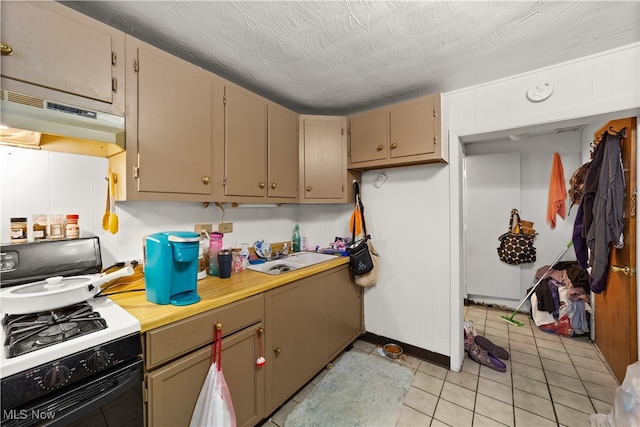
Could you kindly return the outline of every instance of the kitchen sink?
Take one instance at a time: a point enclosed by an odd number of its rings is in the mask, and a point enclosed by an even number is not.
[[[302,252],[300,253],[296,253],[280,258],[268,261],[261,264],[252,264],[247,268],[251,270],[274,275],[280,274],[306,267],[327,261],[335,258],[334,255],[311,252]]]
[[[292,262],[303,264],[306,266],[308,266],[323,262],[337,258],[336,255],[327,254],[315,252],[299,252],[288,255],[285,259]]]

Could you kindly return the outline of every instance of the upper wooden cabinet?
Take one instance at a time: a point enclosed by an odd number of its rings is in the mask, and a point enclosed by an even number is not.
[[[223,130],[224,152],[218,157],[225,162],[221,166],[224,173],[222,180],[222,201],[243,202],[297,202],[298,145],[297,128],[298,115],[232,83],[226,82],[221,87],[221,97]]]
[[[360,170],[425,163],[440,162],[446,162],[448,158],[448,149],[441,136],[440,109],[441,99],[440,94],[435,94],[354,115],[348,118],[349,126],[349,155],[348,168]]]
[[[344,203],[352,201],[352,179],[360,177],[347,170],[346,131],[346,117],[307,115],[300,115],[300,189],[299,203]]]
[[[127,100],[126,133],[127,141],[126,162],[123,155],[110,159],[111,166],[119,176],[126,176],[126,196],[118,199],[138,200],[214,201],[215,194],[213,166],[214,140],[214,129],[217,125],[213,102],[218,81],[215,75],[134,38],[126,37],[127,57]],[[123,196],[122,179],[119,179],[119,195]]]
[[[2,17],[1,38],[3,45],[1,73],[3,77],[3,88],[27,95],[123,115],[125,109],[124,80],[124,33],[90,18],[56,2],[45,2],[6,1],[1,4]]]
[[[268,198],[289,198],[293,202],[297,201],[298,195],[298,114],[275,104],[268,104]]]

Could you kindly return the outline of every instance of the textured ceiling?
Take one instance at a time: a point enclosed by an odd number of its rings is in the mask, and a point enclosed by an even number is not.
[[[351,1],[104,1],[61,2],[69,6],[301,113],[345,115],[429,93],[450,91],[547,66],[640,41],[640,2],[633,1]]]

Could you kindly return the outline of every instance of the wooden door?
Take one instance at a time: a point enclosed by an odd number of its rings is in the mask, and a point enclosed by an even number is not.
[[[263,198],[267,193],[267,105],[262,99],[239,87],[229,85],[225,86],[225,144],[225,196],[246,196]]]
[[[149,398],[147,417],[149,426],[188,426],[199,395],[212,362],[212,345],[209,345],[148,374],[147,378]],[[222,370],[230,392],[238,426],[253,426],[264,417],[264,368],[257,367],[256,362],[258,354],[258,338],[257,329],[263,326],[259,323],[222,339]]]
[[[298,138],[298,114],[281,107],[268,105],[268,196],[296,199],[298,195],[298,175],[299,171]]]
[[[9,2],[2,2],[2,41],[9,44],[13,50],[12,56],[2,56],[2,75],[14,79],[112,104],[114,94],[112,90],[112,36],[116,31],[82,16],[73,19],[30,2]],[[62,10],[66,15],[78,15]]]
[[[417,100],[404,103],[391,109],[390,114],[390,158],[397,158],[411,156],[433,154],[435,151],[435,120],[434,116],[435,106],[435,101],[434,97],[424,97]]]
[[[151,192],[208,195],[212,194],[212,145],[213,95],[215,88],[215,81],[212,76],[195,66],[172,56],[154,47],[129,38],[129,47],[136,49],[139,67],[137,74],[138,95],[137,100],[137,131],[139,167],[138,191],[143,192]]]
[[[595,294],[595,342],[609,364],[618,380],[622,383],[628,365],[638,360],[637,341],[637,301],[636,264],[636,162],[637,118],[628,118],[609,122],[594,134],[597,140],[604,131],[619,131],[626,127],[626,138],[621,140],[622,157],[626,188],[624,239],[624,248],[619,250],[612,247],[610,258],[610,266],[605,290],[600,294]]]
[[[357,167],[359,163],[386,159],[388,154],[389,146],[388,142],[389,138],[389,113],[387,109],[366,113],[355,116],[349,120],[349,136],[350,140],[349,149],[349,166]]]
[[[328,320],[329,324],[328,349],[330,360],[337,356],[341,351],[361,334],[364,333],[363,310],[363,288],[355,284],[349,269],[346,265],[327,275],[325,280],[328,292]]]
[[[266,388],[266,413],[275,410],[316,374],[328,361],[328,335],[326,274],[301,280],[289,285],[283,286],[266,294],[265,309],[268,342],[265,349],[265,355],[269,369]]]
[[[303,141],[302,147],[303,151],[300,155],[304,169],[302,178],[301,200],[342,200],[346,202],[345,192],[346,176],[346,138],[344,132],[347,118],[326,116],[308,116],[301,119],[301,129]]]

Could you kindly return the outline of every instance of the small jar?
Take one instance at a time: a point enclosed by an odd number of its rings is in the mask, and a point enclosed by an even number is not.
[[[39,215],[33,215],[33,239],[37,241],[39,240],[43,240],[47,238],[47,216],[43,214]]]
[[[67,214],[66,217],[67,223],[65,229],[65,237],[68,239],[74,239],[79,238],[79,224],[78,226],[79,215],[75,214]]]
[[[23,217],[10,218],[11,227],[10,238],[11,243],[25,243],[27,240],[27,218]]]
[[[65,235],[64,216],[60,214],[50,214],[49,217],[49,230],[48,237],[51,239],[64,239]]]

